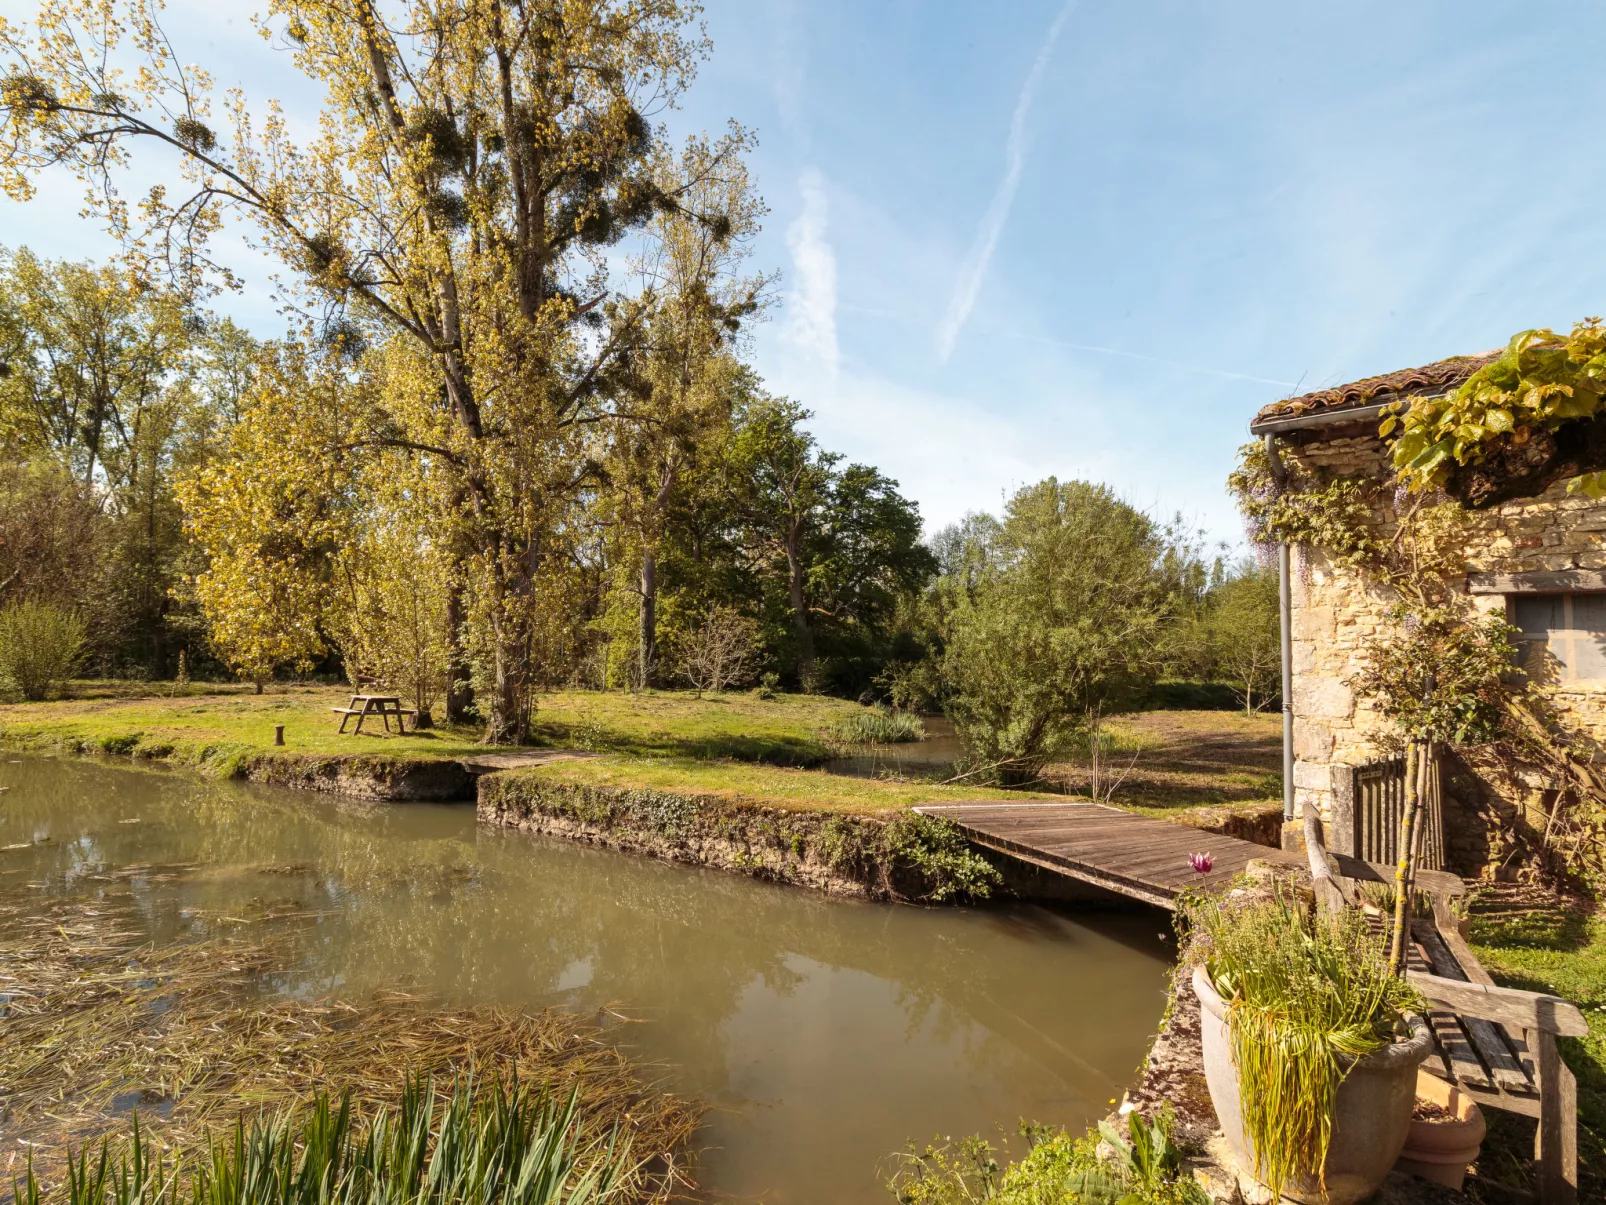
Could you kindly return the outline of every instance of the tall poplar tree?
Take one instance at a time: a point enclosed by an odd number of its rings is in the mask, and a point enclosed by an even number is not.
[[[137,267],[196,289],[218,276],[207,243],[231,214],[249,220],[262,243],[297,270],[303,303],[331,330],[407,341],[417,360],[417,389],[373,422],[370,443],[425,454],[454,477],[449,523],[461,558],[461,617],[490,741],[520,741],[527,735],[532,693],[541,680],[542,575],[572,499],[596,479],[597,427],[613,414],[649,304],[613,286],[602,251],[664,210],[684,210],[680,191],[653,176],[651,116],[681,95],[706,44],[690,23],[692,6],[672,0],[269,0],[261,31],[284,46],[324,98],[317,135],[297,143],[281,110],[231,91],[215,116],[207,71],[182,65],[161,21],[159,0],[46,0],[34,36],[12,23],[1,23],[0,176],[10,196],[27,197],[39,172],[60,165],[76,171]],[[178,168],[135,206],[117,193],[118,174],[141,145],[177,152]]]

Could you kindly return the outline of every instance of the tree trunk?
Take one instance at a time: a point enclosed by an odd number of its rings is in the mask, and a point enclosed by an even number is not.
[[[473,700],[470,672],[462,641],[462,631],[465,620],[461,584],[454,582],[448,593],[446,616],[449,648],[446,689],[444,695],[444,721],[449,724],[466,723]]]
[[[800,689],[806,693],[814,693],[816,687],[814,647],[808,617],[798,536],[796,530],[790,534],[785,549],[788,566],[788,578],[789,594],[797,640],[797,669]]]
[[[1410,740],[1406,746],[1405,787],[1405,807],[1399,839],[1395,883],[1395,911],[1389,958],[1390,974],[1403,975],[1406,961],[1414,870],[1416,833],[1421,805],[1420,772],[1424,748],[1415,740]]]
[[[643,549],[640,581],[640,621],[639,634],[640,680],[643,689],[658,685],[658,652],[656,642],[656,590],[657,584],[655,551],[647,546]]]

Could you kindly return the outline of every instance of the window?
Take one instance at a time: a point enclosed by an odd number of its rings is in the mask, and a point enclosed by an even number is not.
[[[1606,594],[1537,594],[1515,596],[1514,621],[1520,632],[1518,639],[1523,667],[1540,680],[1606,679]]]

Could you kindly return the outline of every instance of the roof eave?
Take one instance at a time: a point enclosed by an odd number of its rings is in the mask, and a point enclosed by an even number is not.
[[[1447,396],[1448,391],[1443,392],[1391,397],[1385,401],[1350,407],[1327,409],[1310,414],[1280,417],[1252,421],[1249,428],[1251,434],[1258,436],[1279,434],[1284,432],[1326,427],[1378,418],[1401,404]]]

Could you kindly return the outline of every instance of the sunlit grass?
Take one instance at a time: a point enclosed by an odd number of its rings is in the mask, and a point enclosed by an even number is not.
[[[339,732],[340,717],[329,709],[349,703],[351,690],[321,686],[282,686],[260,696],[229,688],[217,693],[201,693],[193,686],[178,696],[164,696],[136,683],[129,686],[136,697],[110,697],[107,683],[88,684],[88,698],[0,706],[0,739],[14,746],[133,754],[204,766],[251,754],[278,753],[459,757],[485,751],[478,726],[445,726],[397,734],[373,719],[365,720],[363,733]],[[820,731],[837,720],[863,710],[851,702],[817,696],[780,695],[768,701],[744,694],[695,696],[690,692],[619,692],[563,691],[541,698],[534,720],[534,736],[544,745],[652,756],[724,758],[801,766],[816,763],[829,754]],[[273,745],[277,725],[285,726],[285,747]]]

